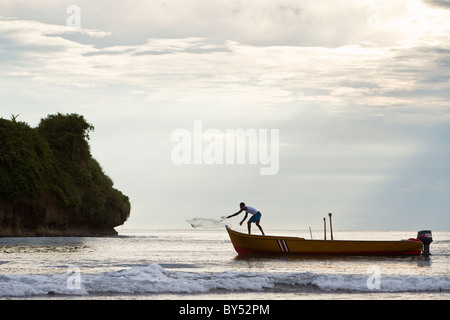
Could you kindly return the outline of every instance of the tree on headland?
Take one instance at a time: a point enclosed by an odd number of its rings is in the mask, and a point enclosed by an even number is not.
[[[10,120],[0,118],[0,234],[20,235],[59,234],[75,235],[76,232],[88,235],[92,233],[107,234],[114,234],[114,227],[124,223],[130,214],[130,205],[129,198],[113,187],[113,183],[90,153],[89,134],[94,130],[94,126],[86,121],[82,115],[57,113],[41,120],[37,128],[31,128],[27,123],[18,121],[16,116],[12,116]]]

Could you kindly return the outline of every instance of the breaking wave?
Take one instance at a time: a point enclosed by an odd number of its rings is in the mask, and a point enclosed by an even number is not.
[[[420,291],[431,292],[450,292],[450,276],[411,276],[391,275],[381,276],[379,289],[370,288],[367,275],[339,275],[317,274],[309,272],[291,273],[260,273],[238,272],[207,273],[170,271],[157,264],[151,264],[147,266],[138,266],[118,271],[95,274],[71,273],[67,274],[13,275],[0,275],[0,297],[15,296],[26,296],[56,294],[63,295],[120,294],[199,293],[261,291],[298,292],[304,292],[309,290],[357,292],[416,292]]]

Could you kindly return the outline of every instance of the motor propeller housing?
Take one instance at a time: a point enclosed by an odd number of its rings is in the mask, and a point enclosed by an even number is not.
[[[422,254],[426,256],[429,255],[430,255],[430,250],[429,250],[431,242],[433,241],[432,237],[432,233],[431,230],[420,230],[422,231],[418,231],[417,239],[421,240],[423,244],[423,249]]]

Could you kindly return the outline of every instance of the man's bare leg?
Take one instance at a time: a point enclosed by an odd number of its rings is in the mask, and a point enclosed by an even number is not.
[[[256,222],[257,227],[259,228],[262,233],[262,235],[266,235],[265,234],[262,228],[259,224],[259,220],[258,222]]]

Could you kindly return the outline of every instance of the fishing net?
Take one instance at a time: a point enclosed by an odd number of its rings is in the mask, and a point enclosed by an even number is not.
[[[195,217],[197,218],[190,219],[186,221],[194,228],[203,228],[208,229],[219,228],[223,228],[227,226],[231,228],[231,224],[229,223],[225,223],[223,218],[220,220],[213,219],[207,218],[201,218]]]

